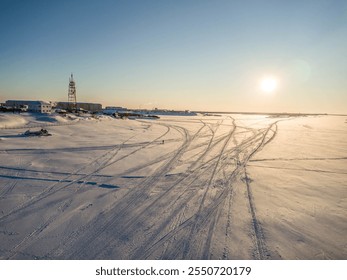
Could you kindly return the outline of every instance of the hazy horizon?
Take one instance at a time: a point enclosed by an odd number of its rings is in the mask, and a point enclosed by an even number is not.
[[[0,103],[10,99],[35,99],[55,101],[67,101],[68,79],[72,72],[76,81],[78,102],[98,102],[106,106],[121,106],[131,108],[151,109],[156,107],[178,110],[233,112],[271,112],[347,114],[347,60],[346,56],[347,42],[347,2],[342,0],[292,1],[229,1],[225,0],[211,1],[68,1],[50,2],[38,0],[34,1],[3,1],[0,13]]]

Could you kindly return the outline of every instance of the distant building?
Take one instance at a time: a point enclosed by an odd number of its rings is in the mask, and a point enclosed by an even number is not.
[[[77,110],[82,109],[91,112],[98,112],[102,111],[102,104],[96,103],[91,103],[77,102],[76,104]],[[68,110],[70,109],[71,103],[69,102],[57,102],[56,108],[61,109]]]
[[[50,103],[48,102],[42,101],[22,100],[7,100],[5,104],[5,105],[14,109],[19,109],[26,108],[27,111],[30,112],[46,113],[49,114],[52,112],[52,107]]]
[[[123,112],[129,111],[128,110],[128,109],[123,107],[107,106],[107,108],[106,106],[104,110],[103,108],[103,113],[108,115],[112,115],[116,113]]]
[[[106,105],[105,110],[129,110],[127,108],[114,106],[107,106]]]

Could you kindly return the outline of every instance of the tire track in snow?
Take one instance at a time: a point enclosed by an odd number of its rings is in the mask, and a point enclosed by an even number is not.
[[[183,258],[186,259],[189,253],[192,238],[196,233],[197,225],[199,221],[202,209],[203,209],[207,195],[208,192],[212,184],[214,178],[216,174],[216,171],[219,165],[224,152],[231,139],[232,136],[236,128],[235,120],[233,118],[232,120],[234,125],[230,130],[229,134],[225,141],[219,154],[218,159],[213,170],[208,183],[201,200],[197,214],[195,220],[194,225],[191,230],[187,241],[184,246],[183,254]]]
[[[9,195],[14,189],[17,185],[18,181],[14,181],[16,182],[10,182],[10,186],[6,188],[4,187],[6,186],[0,186],[3,187],[4,189],[0,194],[0,199],[5,199],[7,195]],[[18,166],[22,166],[22,163],[23,161],[21,157],[19,157],[17,164]],[[14,176],[19,176],[19,170],[16,170],[16,175]]]
[[[183,186],[185,186],[182,192],[175,195],[179,196],[174,200],[169,202],[167,206],[168,209],[174,209],[170,215],[160,227],[148,238],[148,242],[145,242],[144,245],[137,249],[133,256],[135,258],[144,258],[143,253],[146,249],[147,252],[152,240],[152,242],[158,238],[166,228],[174,228],[180,223],[181,219],[179,217],[177,220],[177,216],[184,217],[183,213],[182,208],[184,209],[184,205],[196,194],[192,193],[187,197],[183,198],[185,199],[180,205],[173,208],[178,200],[180,200],[185,193],[189,191],[192,184],[194,183],[198,176],[205,172],[213,166],[212,164],[208,167],[203,170],[198,168],[193,171],[191,169],[197,165],[206,155],[210,150],[211,146],[215,133],[219,126],[219,123],[213,132],[213,129],[212,132],[211,139],[205,151],[201,155],[198,160],[192,163],[188,168],[186,173],[187,175],[174,182],[174,184],[170,187],[152,202],[148,207],[148,209],[160,202],[164,198],[173,190],[177,191],[177,186],[184,184]],[[177,221],[172,224],[172,220]],[[197,136],[198,132],[194,135]],[[186,150],[189,151],[189,149]]]
[[[251,216],[252,223],[253,229],[255,235],[256,247],[256,253],[255,257],[258,259],[267,259],[269,256],[268,251],[266,247],[265,238],[263,232],[263,231],[257,218],[256,215],[253,199],[253,196],[251,191],[250,182],[251,181],[246,172],[245,173],[244,182],[246,183],[247,189],[247,194]]]
[[[117,155],[126,142],[139,135],[134,135],[127,139],[119,145],[115,145],[114,148],[108,151],[92,161],[93,162],[88,163],[72,173],[61,179],[57,182],[46,188],[40,193],[32,198],[28,201],[18,206],[14,209],[8,213],[0,217],[0,223],[5,219],[10,216],[36,203],[49,196],[54,194],[59,191],[75,183],[79,182],[96,175],[99,172],[105,168],[125,158],[150,145],[164,136],[169,132],[169,127],[166,132],[152,141],[132,152],[128,154],[123,156],[119,159],[112,161],[115,156]],[[61,183],[66,183],[71,177],[75,176],[79,173],[85,169],[90,168],[94,163],[97,167],[92,171],[77,178],[60,187],[54,188]]]
[[[132,211],[132,216],[128,221],[123,224],[122,229],[122,235],[129,237],[133,232],[134,225],[140,221],[141,221],[142,216],[147,215],[153,205],[158,201],[160,202],[163,197],[176,186],[181,182],[187,178],[183,177],[176,182],[166,191],[162,194],[156,199],[148,205],[145,201],[143,205],[139,205],[138,208]],[[188,149],[189,145],[191,145],[192,141],[198,137],[202,131],[206,126],[203,122],[203,126],[190,138],[189,142],[184,150],[180,150],[184,152],[179,154],[179,159]],[[175,218],[176,216],[180,214],[182,208],[185,202],[183,204],[171,213],[171,218],[166,220],[166,221],[162,227],[162,229],[168,226],[170,226],[171,220]],[[165,174],[175,167],[175,164],[170,164],[170,168],[164,172],[162,171],[158,172],[161,174]],[[151,188],[154,186],[154,182],[150,182]],[[174,205],[178,201],[180,197],[173,202]],[[171,200],[168,204],[172,204]],[[180,129],[183,127],[177,127]],[[136,252],[134,257],[136,258]],[[162,230],[159,231],[160,234]],[[157,178],[158,180],[161,178]],[[99,257],[99,255],[96,256]]]
[[[0,217],[0,224],[6,219],[11,216],[44,199],[67,187],[84,179],[88,177],[91,173],[88,173],[79,177],[79,178],[73,180],[66,184],[66,182],[70,178],[74,176],[82,171],[87,168],[90,168],[90,165],[95,164],[99,167],[103,164],[97,162],[106,158],[106,162],[108,161],[107,156],[113,157],[112,150],[105,153],[99,157],[95,159],[90,163],[87,164],[55,183],[45,188],[42,192],[23,203],[4,215]],[[118,146],[114,153],[118,153],[120,148]],[[61,186],[58,185],[62,183],[65,183]],[[130,138],[126,140],[127,142]],[[95,173],[93,170],[92,173]],[[59,186],[56,188],[54,187]]]
[[[9,252],[9,254],[5,257],[8,259],[14,258],[19,252],[19,250],[24,248],[28,246],[29,242],[33,242],[39,238],[39,234],[61,215],[65,209],[69,207],[73,200],[71,198],[67,199],[64,199],[58,206],[56,211],[52,214],[51,214],[49,218],[42,222],[39,226],[35,228],[21,239]],[[60,190],[69,186],[76,182],[80,181],[87,178],[91,174],[87,174],[78,178],[78,179],[74,180],[69,183],[62,186],[54,191],[47,194],[43,197],[39,197],[39,199],[31,201],[30,200],[31,204],[27,204],[23,207],[12,213],[8,216],[6,218],[11,216],[15,214],[20,214],[24,210],[45,198],[55,193]],[[85,182],[83,182],[75,191],[75,193],[83,186]],[[105,154],[94,161],[96,162],[102,158],[103,158]],[[84,167],[78,170],[78,172],[83,171]],[[119,153],[117,149],[116,154]],[[67,176],[70,177],[71,175]]]
[[[227,140],[227,135],[222,137],[220,141],[216,142],[218,137],[211,136],[210,141],[204,141],[203,147],[207,146],[198,157],[200,162],[191,164],[188,168],[189,172],[174,178],[174,182],[170,182],[170,187],[159,195],[142,199],[141,195],[152,195],[158,182],[162,184],[167,172],[180,165],[179,160],[186,152],[191,151],[194,146],[193,137],[185,140],[191,141],[181,152],[181,156],[177,156],[178,150],[173,153],[169,153],[164,157],[160,157],[156,163],[161,163],[153,176],[149,176],[143,180],[144,190],[134,189],[129,191],[124,197],[125,201],[117,201],[120,205],[114,204],[105,209],[87,224],[80,227],[67,236],[62,238],[57,247],[46,254],[47,258],[53,257],[88,258],[94,257],[109,258],[106,251],[101,246],[106,245],[116,246],[117,242],[113,243],[114,236],[107,236],[111,234],[124,233],[122,229],[118,230],[113,228],[118,226],[117,222],[122,221],[126,213],[137,214],[125,218],[127,228],[125,232],[130,232],[141,218],[142,213],[138,213],[145,209],[143,218],[152,213],[146,209],[158,202],[165,204],[165,194],[171,197],[170,192],[177,189],[177,198],[173,197],[172,202],[168,199],[167,207],[168,211],[165,215],[166,220],[160,219],[161,226],[149,232],[147,240],[152,242],[145,244],[132,244],[131,240],[122,240],[115,236],[122,246],[128,242],[132,256],[138,256],[142,259],[152,257],[159,252],[159,258],[176,258],[182,254],[182,245],[186,244],[184,240],[174,240],[181,233],[189,233],[194,226],[198,235],[192,238],[192,244],[199,244],[199,254],[192,256],[206,259],[210,257],[216,226],[220,226],[218,221],[222,210],[227,206],[228,210],[228,217],[225,232],[229,234],[232,229],[230,210],[232,203],[232,184],[245,169],[252,156],[275,137],[270,130],[252,130],[254,135],[247,138],[230,148],[226,147],[224,151],[204,162],[204,160],[216,147]],[[195,199],[203,194],[197,195],[194,189],[196,178],[211,176],[210,172],[215,173],[212,183],[223,175],[223,188],[211,196],[214,203],[201,206],[201,211],[187,218],[185,204],[191,199]],[[14,249],[18,254],[25,253],[20,251],[36,239],[35,235],[40,234],[40,228],[45,229],[45,223],[42,223],[35,232]],[[103,232],[93,228],[102,225],[107,232],[101,235],[99,240],[90,246],[94,241],[92,237]],[[225,248],[223,257],[228,258],[228,250],[229,240],[225,235]],[[234,174],[228,178],[228,174],[230,174],[231,164],[236,165]],[[266,247],[265,240],[260,234],[257,238],[257,243],[263,241]],[[185,132],[177,127],[184,139]],[[113,257],[123,257],[127,255],[113,255]],[[130,203],[129,208],[124,208],[126,203]],[[235,164],[237,157],[240,165]],[[255,208],[253,203],[254,214],[256,218]],[[78,249],[81,244],[87,245]],[[171,162],[174,156],[178,157]],[[198,218],[200,223],[195,223]],[[58,218],[60,213],[56,212]],[[144,249],[142,255],[140,250]],[[251,194],[251,184],[249,188]],[[93,253],[92,248],[96,248]],[[254,149],[258,150],[253,153]],[[193,254],[192,250],[189,254]]]
[[[203,127],[202,128],[198,130],[198,132],[194,135],[196,136],[193,136],[191,140],[195,139],[195,138],[202,129]],[[164,172],[162,171],[158,172],[161,174]],[[129,203],[130,205],[134,203]],[[140,205],[138,203],[135,205]],[[152,182],[149,184],[152,185]],[[137,218],[135,220],[139,218],[137,216]],[[142,189],[145,187],[140,188]],[[123,228],[126,226],[121,227]],[[188,144],[187,146],[189,146]],[[186,148],[185,150],[187,150]],[[172,168],[171,166],[170,168]],[[155,175],[154,177],[156,177]],[[120,216],[122,216],[121,214]],[[190,142],[191,144],[191,141]],[[140,207],[141,209],[141,206]]]
[[[152,246],[145,245],[140,247],[138,250],[139,253],[135,254],[135,258],[143,259],[144,258],[148,258],[156,249],[161,247],[170,242],[170,238],[173,238],[178,231],[180,230],[176,230],[171,234],[166,235],[166,238],[160,239],[162,243],[156,243]],[[207,258],[211,244],[214,228],[218,219],[218,216],[220,212],[222,207],[220,206],[219,210],[214,209],[212,212],[217,214],[211,217],[209,213],[210,220],[203,219],[206,223],[210,222],[210,230],[207,237],[204,249],[202,254],[204,257],[202,258]],[[222,205],[224,202],[224,197],[231,197],[231,190],[232,192],[231,182],[236,179],[236,176],[240,173],[241,169],[240,168],[233,171],[231,176],[226,179],[225,185],[227,186],[228,190],[217,202],[218,205]],[[165,252],[161,255],[166,259],[175,258],[180,254],[176,248],[180,248],[180,245],[175,244],[173,250],[167,249],[166,250],[172,252],[168,255],[166,255]],[[161,233],[165,228],[160,228],[155,232],[157,233],[153,235],[147,240],[154,240],[158,239],[158,237],[164,235]],[[185,222],[182,225],[182,229],[193,226],[191,221],[188,226]],[[214,169],[215,165],[214,162],[210,160],[209,168],[213,167]],[[234,148],[229,151],[234,152],[238,149]],[[241,143],[239,147],[243,147],[245,143]],[[219,155],[213,159],[215,160],[219,159]],[[231,163],[229,162],[225,162],[224,165]],[[173,217],[168,217],[169,220],[173,219]],[[201,231],[201,224],[199,229]],[[146,241],[145,244],[149,244]],[[145,253],[140,254],[144,251]],[[237,154],[234,156],[237,157]],[[192,221],[191,219],[188,220]]]
[[[219,201],[218,205],[223,205],[226,199],[225,198],[232,195],[232,189],[231,184],[238,174],[240,174],[245,168],[247,161],[250,157],[246,156],[243,162],[239,165],[235,169],[230,177],[224,185],[228,188],[228,193],[222,196],[222,201]],[[211,245],[212,237],[217,220],[219,216],[217,210],[216,212],[217,214],[211,219],[209,229],[204,247],[203,253],[201,255],[203,259],[208,259],[210,256],[210,249]],[[262,147],[269,143],[274,137],[275,133],[267,140],[265,140],[267,135],[269,131],[273,127],[272,123],[263,135],[261,139],[257,140],[257,136],[252,137],[252,143],[256,144],[260,140],[260,144],[252,151],[248,154],[251,156]],[[261,235],[261,229],[259,224],[256,219],[252,219],[256,222],[257,228],[257,241],[260,245],[263,239]],[[189,237],[189,244],[193,244],[195,242]],[[228,250],[226,245],[224,252],[227,252]],[[235,156],[238,157],[238,152]],[[187,257],[183,255],[184,259]],[[230,229],[230,223],[229,225],[229,231]],[[200,246],[197,246],[199,250]],[[232,202],[230,200],[229,204]],[[253,211],[253,212],[255,216],[255,212]],[[199,232],[197,231],[196,235]],[[253,209],[254,211],[254,206]]]
[[[187,228],[195,226],[195,220],[197,216],[197,212],[193,215],[182,222],[176,227],[164,234],[159,240],[152,244],[147,248],[139,248],[138,251],[139,253],[142,252],[142,254],[138,255],[140,259],[146,259],[155,251],[163,246],[163,244],[171,239],[179,232]],[[202,228],[205,226],[205,222],[209,220],[214,213],[218,210],[221,202],[223,202],[223,198],[222,200],[220,195],[218,200],[217,198],[215,205],[214,203],[211,208],[206,208],[202,210],[202,216],[201,225],[198,226]],[[184,243],[185,245],[185,240],[180,240],[174,244],[172,249],[166,249],[170,254],[164,258],[168,259],[172,259],[173,255],[177,256],[182,254],[182,250]]]
[[[252,226],[255,238],[256,246],[256,253],[255,257],[259,259],[266,259],[270,257],[270,255],[266,246],[265,238],[263,232],[262,228],[257,218],[254,203],[254,201],[250,185],[251,180],[248,176],[246,169],[247,164],[251,158],[266,145],[272,141],[275,137],[277,133],[277,122],[271,124],[265,132],[261,141],[257,147],[250,153],[243,164],[244,168],[244,176],[243,180],[246,185],[247,195],[249,206],[251,216]],[[267,141],[266,138],[271,130],[273,133]],[[273,131],[273,127],[275,128]]]
[[[190,189],[191,184],[195,181],[197,177],[204,173],[206,173],[209,169],[213,170],[215,167],[215,163],[212,161],[218,161],[219,155],[214,157],[213,159],[209,161],[209,165],[203,164],[207,166],[201,169],[202,165],[194,170],[192,171],[188,171],[197,165],[202,158],[205,157],[208,152],[210,152],[211,148],[215,146],[221,142],[221,139],[216,140],[212,145],[215,133],[221,123],[218,123],[213,133],[208,145],[206,149],[199,158],[199,161],[194,162],[188,169],[187,176],[181,179],[172,186],[169,191],[179,184],[184,182],[188,185],[179,196],[178,198],[180,198],[184,192]],[[151,236],[148,240],[148,242],[144,242],[144,245],[137,249],[137,253],[134,254],[134,258],[148,258],[142,252],[152,252],[150,242],[157,239],[161,236],[164,229],[170,227],[175,228],[178,223],[174,225],[168,221],[175,220],[175,216],[181,214],[181,212],[174,211],[173,215],[168,216],[162,227],[159,227]],[[153,204],[157,201],[159,201],[169,193],[167,191],[161,195],[157,200],[153,202]],[[189,196],[184,203],[188,203],[193,197]],[[230,131],[223,139],[224,141],[230,135]],[[190,179],[191,183],[186,182],[187,179]],[[168,209],[174,206],[168,205]],[[180,209],[181,209],[180,205],[175,207]],[[165,252],[161,256],[165,256]],[[162,242],[168,242],[166,240]],[[195,195],[193,192],[193,196]],[[164,257],[165,259],[168,257]]]
[[[230,252],[229,244],[231,243],[230,241],[231,229],[232,221],[231,216],[232,198],[232,196],[233,194],[231,190],[228,195],[228,202],[227,219],[227,223],[225,228],[225,232],[224,247],[222,259],[224,260],[229,259],[229,250]]]
[[[73,200],[74,199],[63,199],[63,203],[60,203],[56,211],[45,221],[38,227],[28,234],[15,246],[9,251],[12,253],[7,256],[8,259],[15,257],[17,254],[19,249],[29,245],[29,243],[39,238],[39,234],[46,228],[62,214],[65,210],[65,209],[69,207]],[[83,176],[78,179],[80,181],[83,179],[87,179],[108,166],[118,161],[118,160],[112,162],[112,159],[117,155],[121,148],[121,146],[117,148],[116,152],[109,157],[104,164],[101,164],[96,170],[89,174]],[[122,157],[122,159],[146,147],[152,143],[148,143],[148,144]],[[151,142],[157,141],[159,139],[164,136],[168,133],[169,129],[163,134]],[[75,190],[75,194],[79,190],[84,186],[85,182],[84,182]],[[76,179],[74,181],[60,188],[59,190],[68,186],[77,181]],[[105,156],[105,154],[95,160],[96,162]],[[33,204],[30,204],[19,210],[22,210]],[[136,135],[126,140],[124,143],[128,141],[132,138],[136,136]],[[78,171],[79,173],[83,168]],[[47,196],[40,199],[46,198]]]
[[[97,243],[100,235],[115,224],[119,219],[124,217],[129,210],[146,199],[147,194],[149,190],[159,178],[166,174],[166,173],[177,160],[189,144],[190,138],[187,130],[183,128],[170,125],[170,128],[176,129],[183,137],[183,143],[170,160],[164,163],[150,176],[145,179],[141,188],[141,192],[137,189],[132,189],[123,197],[122,201],[111,206],[100,213],[86,225],[80,228],[74,233],[71,236],[65,243],[64,247],[68,246],[76,242],[79,243],[77,237],[84,233],[88,235],[82,240],[83,248],[77,246],[77,249],[70,253],[68,258],[75,258],[79,259],[83,254],[84,249],[91,247],[93,243]],[[97,230],[86,232],[92,227],[98,227]],[[57,255],[64,254],[64,250],[60,250]],[[102,218],[102,223],[99,227],[98,222],[99,224]],[[100,241],[101,245],[104,241]],[[115,208],[119,209],[116,212]]]
[[[227,197],[229,198],[229,209],[230,209],[232,194],[232,189],[231,184],[242,171],[245,168],[240,163],[240,166],[234,170],[231,176],[227,179],[225,184],[229,190],[223,194],[217,202],[220,208],[212,208],[211,213],[215,213],[214,216],[210,214],[206,214],[211,220],[206,219],[205,215],[200,215],[203,216],[203,220],[200,224],[199,222],[200,230],[204,227],[201,226],[205,220],[206,227],[208,222],[210,223],[208,235],[203,249],[202,258],[208,258],[212,241],[213,232],[217,222],[219,214],[225,202]],[[177,234],[181,230],[194,226],[193,219],[189,218],[189,223],[183,221],[182,226],[177,228],[169,234],[162,238],[152,246],[146,249],[146,246],[138,248],[138,252],[146,252],[141,255],[135,254],[136,258],[148,258],[154,251],[162,246]],[[182,247],[175,243],[173,251],[170,249],[171,254],[165,257],[165,259],[175,258],[181,253],[174,249]],[[259,140],[262,144],[264,133],[260,138],[258,134],[253,136],[250,144],[255,145]],[[235,148],[241,148],[245,149],[243,142],[237,147],[230,150],[233,151],[238,150]],[[231,224],[230,217],[230,212],[228,216],[229,225],[227,230],[230,231]],[[162,229],[159,229],[157,235],[160,235]],[[238,158],[238,153],[234,156]],[[154,239],[152,235],[151,237],[152,241]],[[205,207],[204,210],[205,212],[207,207]],[[250,142],[248,139],[246,143]],[[226,166],[229,163],[225,163]],[[197,216],[194,216],[196,220]],[[225,249],[226,252],[229,249]],[[266,141],[267,143],[270,141]],[[168,251],[169,249],[165,249]]]

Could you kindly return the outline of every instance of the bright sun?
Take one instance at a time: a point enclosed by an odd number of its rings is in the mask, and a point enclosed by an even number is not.
[[[270,93],[275,91],[277,87],[278,83],[278,80],[276,78],[272,77],[264,77],[260,82],[260,88],[263,92]]]

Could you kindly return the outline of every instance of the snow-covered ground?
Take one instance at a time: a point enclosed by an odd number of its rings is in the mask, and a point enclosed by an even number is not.
[[[54,116],[0,114],[0,259],[347,259],[347,117],[329,116],[287,117],[271,117],[256,115],[189,116],[164,116],[159,120],[121,120],[108,117],[92,118],[66,118]],[[21,135],[27,128],[38,130],[43,127],[53,136],[43,137],[25,137]]]

